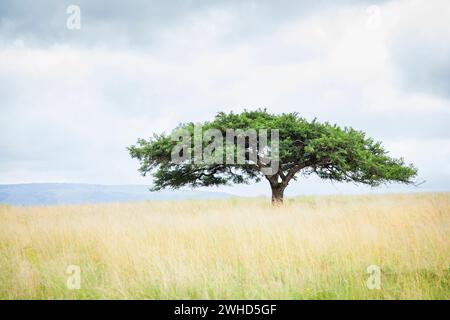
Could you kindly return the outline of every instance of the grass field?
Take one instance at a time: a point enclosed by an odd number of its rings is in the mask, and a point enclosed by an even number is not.
[[[272,208],[268,199],[240,199],[201,201],[157,202],[104,205],[84,205],[41,207],[20,207],[0,206],[0,299],[105,299],[109,298],[166,299],[198,298],[213,299],[450,299],[450,193],[367,196],[303,197],[288,199],[282,208]],[[75,290],[67,288],[68,265],[78,265],[81,269],[81,289]],[[369,264],[381,267],[380,289],[368,289],[367,284]]]

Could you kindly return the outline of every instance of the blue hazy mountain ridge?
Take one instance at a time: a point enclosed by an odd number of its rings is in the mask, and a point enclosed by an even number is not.
[[[27,206],[34,205],[77,204],[113,203],[154,200],[172,200],[195,199],[206,199],[227,198],[233,196],[229,194],[220,192],[195,191],[185,190],[167,190],[156,192],[149,191],[149,187],[144,185],[105,185],[83,184],[57,183],[32,183],[28,184],[6,184],[0,185],[0,204],[19,205],[23,205]]]

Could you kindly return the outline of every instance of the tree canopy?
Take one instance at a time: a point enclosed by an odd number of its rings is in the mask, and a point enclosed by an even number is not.
[[[154,191],[169,187],[174,189],[186,186],[193,187],[248,183],[265,178],[270,184],[272,191],[272,199],[274,203],[282,202],[285,189],[292,180],[296,180],[300,174],[305,175],[315,174],[323,179],[341,182],[352,182],[375,186],[391,182],[413,184],[418,170],[411,164],[406,164],[402,158],[391,158],[380,142],[366,136],[364,132],[348,127],[341,127],[327,122],[323,123],[316,120],[308,121],[295,113],[272,114],[263,109],[238,113],[218,113],[213,120],[197,124],[192,122],[181,124],[170,133],[155,134],[149,139],[138,139],[137,144],[128,148],[131,157],[138,159],[140,163],[139,170],[144,176],[150,172],[153,176]],[[225,153],[231,151],[234,159],[239,151],[236,145],[230,146],[225,143],[222,148],[216,147],[215,161],[196,161],[195,149],[199,147],[195,145],[195,129],[201,125],[201,135],[212,128],[226,139],[227,130],[232,129],[245,131],[254,130],[258,131],[274,129],[278,131],[277,171],[268,173],[264,170],[265,166],[259,161],[247,161],[243,163],[227,163]],[[186,161],[174,162],[172,158],[174,149],[181,141],[172,137],[181,130],[194,137],[180,154],[189,155]],[[246,160],[250,160],[252,154],[257,154],[274,152],[273,140],[263,148],[260,144],[262,137],[255,137],[258,143],[256,148],[244,138],[244,151]],[[206,148],[210,142],[218,138],[202,139],[200,148]]]

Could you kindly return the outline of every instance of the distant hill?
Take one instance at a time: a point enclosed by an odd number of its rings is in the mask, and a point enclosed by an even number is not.
[[[183,190],[170,191],[150,192],[148,186],[140,185],[105,185],[83,184],[57,183],[33,183],[29,184],[16,184],[0,185],[0,204],[21,205],[43,205],[66,204],[83,204],[121,202],[153,200],[172,200],[195,199],[229,198],[230,194],[218,192],[193,191]]]

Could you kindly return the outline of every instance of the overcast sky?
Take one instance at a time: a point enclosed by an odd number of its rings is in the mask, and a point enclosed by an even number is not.
[[[209,120],[219,111],[234,111],[264,107],[275,113],[295,111],[307,118],[333,122],[366,131],[369,136],[382,141],[392,156],[401,157],[419,167],[419,179],[427,182],[418,188],[394,185],[377,191],[450,191],[450,1],[292,1],[150,1],[146,0],[108,1],[49,1],[1,0],[0,6],[0,183],[59,182],[114,184],[151,184],[151,179],[139,176],[137,162],[129,157],[126,147],[134,143],[138,137],[149,137],[154,132],[168,131],[181,122]],[[331,184],[312,179],[297,181],[287,189],[287,194],[367,192],[371,190],[351,185]],[[210,189],[250,195],[268,194],[270,190],[265,181],[257,185]],[[72,4],[80,5],[81,13],[81,30],[68,30],[66,8]]]

